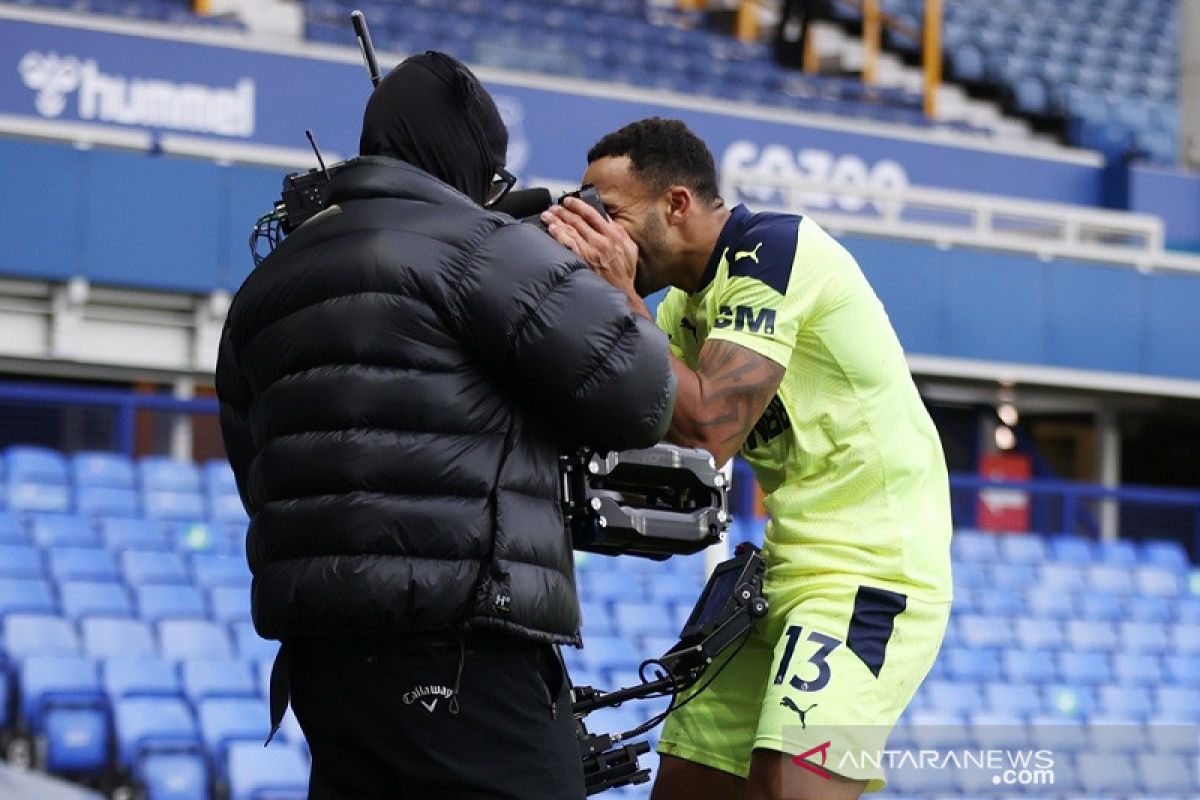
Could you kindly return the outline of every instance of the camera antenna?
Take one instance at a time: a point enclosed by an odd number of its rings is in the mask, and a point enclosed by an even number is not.
[[[321,169],[327,180],[330,178],[328,170],[319,150],[317,143],[313,134],[310,129],[306,129],[305,134],[312,148]]]
[[[351,12],[351,21],[373,86],[378,86],[381,76],[374,48],[363,12],[356,9]]]

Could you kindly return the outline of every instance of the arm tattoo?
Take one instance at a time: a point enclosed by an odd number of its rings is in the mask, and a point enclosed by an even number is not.
[[[704,400],[702,413],[696,419],[697,426],[712,429],[714,434],[719,436],[722,444],[736,443],[739,447],[758,420],[778,388],[785,369],[775,362],[747,348],[726,341],[716,340],[706,345],[700,356],[697,373],[701,381]]]

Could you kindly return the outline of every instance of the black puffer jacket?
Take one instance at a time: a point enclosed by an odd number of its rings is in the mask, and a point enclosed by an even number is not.
[[[248,278],[233,301],[221,343],[216,377],[225,443],[250,519],[248,555],[253,574],[253,617],[259,634],[276,639],[329,634],[393,635],[441,628],[491,626],[543,641],[578,642],[579,616],[571,549],[560,511],[557,458],[561,449],[581,444],[617,449],[652,445],[665,432],[674,396],[665,337],[649,321],[631,314],[624,299],[542,231],[485,210],[433,177],[398,160],[361,157],[332,183],[329,208],[296,231]]]

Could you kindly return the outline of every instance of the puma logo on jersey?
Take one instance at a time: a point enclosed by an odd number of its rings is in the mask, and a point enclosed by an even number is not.
[[[790,698],[784,697],[781,701],[780,705],[794,712],[799,716],[802,729],[806,729],[806,714],[818,705],[815,703],[804,709],[799,708]]]
[[[749,258],[757,264],[760,262],[757,254],[763,243],[764,242],[758,242],[752,250],[742,251],[736,251],[734,257],[735,261],[745,258]]]

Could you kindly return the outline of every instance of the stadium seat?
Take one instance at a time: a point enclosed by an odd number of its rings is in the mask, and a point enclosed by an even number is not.
[[[207,501],[212,519],[219,522],[239,522],[243,523],[248,522],[249,518],[239,494],[212,494],[207,497]]]
[[[1200,624],[1179,623],[1171,627],[1171,645],[1173,653],[1183,655],[1200,655]]]
[[[1108,717],[1136,721],[1141,721],[1152,715],[1155,708],[1150,689],[1146,687],[1109,685],[1099,687],[1097,691],[1098,709]]]
[[[1120,597],[1113,594],[1100,592],[1094,593],[1085,592],[1078,599],[1078,612],[1082,620],[1111,623],[1119,621],[1125,617],[1125,606]]]
[[[40,549],[32,545],[12,544],[0,544],[0,579],[39,579],[45,577],[45,568]]]
[[[22,719],[32,732],[41,732],[45,712],[49,707],[82,706],[104,709],[105,705],[102,691],[96,672],[95,664],[85,656],[60,654],[32,656],[24,660],[19,670]]]
[[[256,800],[267,796],[281,800],[292,797],[301,800],[307,796],[309,767],[304,757],[297,749],[274,743],[265,749],[258,742],[233,742],[228,749],[228,780],[231,800]]]
[[[1179,686],[1160,686],[1155,691],[1155,697],[1156,717],[1161,720],[1171,720],[1193,724],[1200,723],[1200,688]]]
[[[1035,566],[1043,564],[1046,560],[1046,549],[1044,541],[1041,537],[1031,534],[1009,534],[1000,537],[998,542],[1000,561],[1009,564],[1022,564]]]
[[[1117,638],[1121,649],[1126,652],[1149,655],[1158,655],[1166,652],[1171,648],[1166,628],[1160,625],[1151,625],[1139,622],[1120,622],[1118,626]]]
[[[1051,560],[1061,564],[1086,565],[1092,561],[1092,544],[1090,540],[1075,536],[1062,535],[1051,538],[1048,542],[1048,549]]]
[[[988,577],[988,589],[999,589],[1022,590],[1038,584],[1038,572],[1036,567],[1030,564],[1001,562],[984,566]]]
[[[266,703],[262,699],[241,697],[225,697],[202,700],[196,708],[202,742],[219,777],[226,778],[228,747],[235,742],[243,741],[252,743],[261,747],[270,732],[270,717]]]
[[[669,635],[676,630],[673,620],[661,603],[642,602],[636,603],[616,602],[614,618],[618,635],[626,637],[633,637],[651,635]]]
[[[169,798],[173,800],[208,800],[214,795],[211,789],[207,765],[201,756],[193,754],[164,752],[150,754],[144,757],[138,766],[137,777],[149,798]]]
[[[1117,648],[1117,637],[1115,627],[1110,623],[1098,621],[1078,620],[1068,620],[1065,626],[1066,641],[1069,648],[1079,651],[1093,651],[1110,652]]]
[[[251,617],[250,593],[248,588],[239,586],[214,586],[209,591],[209,604],[212,619],[225,624],[237,622],[250,621]]]
[[[1131,598],[1125,608],[1128,620],[1140,622],[1163,623],[1170,620],[1173,614],[1171,601],[1165,598],[1140,596]]]
[[[113,552],[120,552],[126,550],[149,551],[164,551],[170,549],[170,541],[159,523],[141,517],[137,518],[102,518],[99,522],[103,546]]]
[[[68,470],[67,463],[61,452],[50,448],[31,446],[12,446],[5,450],[5,470],[8,480],[13,481],[25,480],[45,483],[64,484],[68,483]]]
[[[989,578],[982,564],[968,561],[961,561],[954,564],[952,578],[955,589],[960,587],[971,588],[987,587]]]
[[[649,589],[651,600],[659,602],[677,602],[695,604],[703,588],[703,583],[690,575],[663,571],[647,575],[646,582]]]
[[[127,550],[120,554],[121,564],[126,583],[133,587],[140,587],[153,584],[190,584],[190,580],[182,557],[175,553],[168,552]]]
[[[134,697],[182,697],[182,688],[175,664],[158,656],[127,657],[119,656],[105,659],[101,666],[101,679],[104,690],[111,703],[123,698]]]
[[[74,655],[80,652],[79,637],[72,624],[61,617],[43,614],[27,614],[13,613],[3,619],[3,651],[8,658],[19,660],[32,656],[61,655]]]
[[[1175,621],[1182,624],[1200,624],[1200,597],[1186,597],[1179,599],[1173,603],[1175,614]],[[1159,598],[1160,602],[1166,602]]]
[[[1096,703],[1091,689],[1085,686],[1066,684],[1049,684],[1042,687],[1043,712],[1045,715],[1056,716],[1063,719],[1079,719],[1088,717],[1096,711]]]
[[[594,636],[584,642],[582,653],[585,667],[594,671],[622,669],[636,669],[641,660],[628,640],[618,636]]]
[[[1063,564],[1047,563],[1042,566],[1040,573],[1039,589],[1060,592],[1075,592],[1085,589],[1085,571],[1088,567],[1072,564]]]
[[[948,677],[957,681],[985,681],[998,680],[1002,677],[998,655],[998,651],[992,648],[982,648],[953,646],[944,648],[940,660],[941,668]]]
[[[1110,565],[1127,567],[1136,565],[1138,561],[1138,554],[1136,545],[1128,540],[1098,541],[1095,546],[1095,558],[1097,562]]]
[[[133,616],[133,604],[125,587],[118,583],[106,582],[73,581],[62,583],[59,588],[61,609],[64,616],[75,622],[86,617],[114,617],[127,618]]]
[[[1141,561],[1146,564],[1153,565],[1180,572],[1187,570],[1190,565],[1186,551],[1182,544],[1176,541],[1166,541],[1159,540],[1143,542],[1139,553]]]
[[[1023,719],[1036,714],[1041,710],[1041,703],[1039,695],[1035,687],[1015,685],[1007,683],[991,682],[984,685],[984,708],[992,712],[1011,715]]]
[[[130,516],[140,513],[140,500],[138,494],[132,489],[105,487],[85,487],[78,490],[74,509],[81,514],[95,516],[105,515],[120,516]]]
[[[207,620],[169,619],[158,622],[159,644],[159,651],[164,658],[175,661],[194,660],[232,660],[233,654],[228,635],[223,626]]]
[[[278,651],[279,642],[265,639],[259,636],[250,622],[237,622],[232,624],[233,637],[238,657],[248,661],[273,661]]]
[[[7,507],[13,511],[66,513],[71,510],[71,493],[69,487],[63,484],[47,484],[25,481],[10,481],[6,486],[5,498]]]
[[[209,492],[215,494],[232,494],[236,495],[238,491],[235,476],[229,463],[224,459],[214,459],[204,462],[201,468],[204,488]]]
[[[1152,655],[1135,653],[1118,653],[1113,656],[1113,673],[1116,683],[1125,686],[1156,686],[1163,680],[1163,671],[1158,658]]]
[[[1028,650],[1051,649],[1060,649],[1065,642],[1062,628],[1059,622],[1053,619],[1021,618],[1013,621],[1016,639],[1019,645]]]
[[[119,574],[115,560],[110,552],[101,547],[58,547],[50,550],[47,555],[50,576],[59,584],[69,581],[115,581],[119,579]]]
[[[0,619],[15,613],[39,613],[54,614],[58,612],[58,606],[50,583],[46,580],[30,579],[0,579]]]
[[[1185,756],[1156,752],[1143,752],[1134,755],[1142,790],[1151,796],[1170,797],[1175,796],[1184,797],[1195,791],[1194,763],[1189,763]]]
[[[200,742],[195,720],[189,707],[183,699],[166,697],[130,697],[117,700],[114,704],[114,730],[116,741],[116,764],[127,769],[134,767],[142,756],[153,753],[187,751],[199,752]]]
[[[172,520],[189,520],[208,517],[204,496],[196,492],[170,491],[144,491],[142,495],[141,502],[146,516],[153,519]]]
[[[589,577],[589,587],[590,595],[587,599],[593,602],[614,602],[619,600],[630,602],[642,601],[647,599],[643,584],[641,575],[632,575],[628,572],[602,568],[591,570]]]
[[[1080,653],[1065,651],[1057,653],[1059,671],[1064,681],[1076,685],[1083,685],[1087,686],[1111,682],[1111,675],[1106,654],[1099,652],[1084,652]]]
[[[1106,592],[1123,596],[1134,593],[1134,584],[1130,569],[1126,566],[1118,566],[1110,563],[1091,565],[1085,570],[1088,590],[1093,591]]]
[[[100,538],[90,519],[82,516],[63,514],[36,514],[31,517],[31,526],[34,539],[38,545],[45,549],[64,547],[98,547],[102,545]]]
[[[615,633],[613,618],[606,603],[590,602],[581,602],[581,609],[583,624],[583,631],[585,636],[604,635],[611,635]]]
[[[983,616],[977,615],[964,615],[958,619],[958,632],[963,642],[970,647],[990,647],[1003,648],[1012,646],[1014,642],[1011,624],[1007,618]]]
[[[951,552],[954,559],[958,561],[985,563],[993,563],[1000,560],[999,549],[996,535],[962,529],[956,530],[951,540]]]
[[[44,742],[43,765],[48,771],[58,773],[99,775],[108,767],[108,710],[96,676],[95,664],[84,656],[45,656],[26,659],[20,671],[23,719],[29,730]]]
[[[1136,771],[1131,756],[1111,753],[1100,754],[1082,753],[1077,756],[1076,773],[1080,781],[1080,786],[1084,791],[1098,795],[1116,795],[1136,792],[1139,787]]]
[[[28,545],[33,543],[29,530],[16,515],[9,511],[0,509],[0,545]]]
[[[74,776],[103,776],[109,769],[109,748],[108,713],[103,707],[66,706],[47,709],[42,729],[42,737],[45,743],[43,766],[48,772]]]
[[[157,654],[156,642],[150,629],[143,621],[127,619],[87,618],[80,623],[84,653],[95,659],[149,656]]]
[[[258,697],[257,681],[249,662],[234,660],[186,660],[180,664],[180,680],[185,697],[196,707],[202,700],[221,697]]]
[[[1016,588],[1004,588],[998,585],[994,589],[980,593],[980,598],[977,608],[978,615],[997,617],[1016,617],[1024,613],[1024,601],[1022,593]]]
[[[195,553],[190,557],[194,582],[198,586],[208,588],[219,586],[230,586],[248,589],[252,577],[245,557],[212,553]]]
[[[70,456],[72,478],[75,486],[80,489],[96,487],[123,489],[134,489],[135,479],[132,463],[125,455],[108,452],[80,452]]]
[[[962,715],[982,709],[982,699],[974,684],[954,681],[936,681],[926,680],[919,689],[925,699],[926,707],[932,710]]]
[[[203,618],[207,616],[204,594],[199,588],[189,585],[147,585],[134,588],[138,616],[142,619],[152,622],[168,619],[190,619]]]
[[[200,470],[194,463],[163,457],[145,457],[140,460],[136,467],[139,478],[139,484],[144,491],[200,492],[202,488]]]
[[[1180,593],[1181,583],[1177,572],[1166,567],[1154,566],[1142,566],[1135,571],[1134,579],[1136,590],[1141,595],[1173,598]]]

